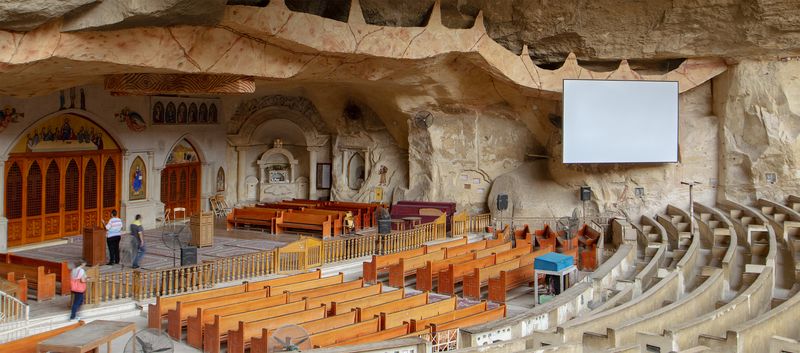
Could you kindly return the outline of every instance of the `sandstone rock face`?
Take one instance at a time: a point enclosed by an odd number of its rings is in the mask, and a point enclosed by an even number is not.
[[[720,160],[725,166],[720,176],[721,196],[736,200],[751,200],[755,198],[782,200],[787,194],[800,192],[800,175],[797,170],[800,165],[800,147],[798,140],[800,129],[800,61],[781,62],[769,61],[745,61],[734,67],[714,81],[714,109],[722,120]]]
[[[16,31],[29,31],[48,21],[62,16],[84,6],[98,2],[98,0],[65,0],[61,1],[37,0],[5,0],[0,3],[0,29]]]
[[[96,5],[81,12],[71,14],[65,18],[63,31],[74,31],[92,29],[115,29],[154,26],[192,25],[215,25],[223,15],[226,0],[205,0],[201,2],[190,0],[105,0]]]

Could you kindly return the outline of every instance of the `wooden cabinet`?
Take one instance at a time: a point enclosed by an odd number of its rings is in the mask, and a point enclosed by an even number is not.
[[[193,215],[190,219],[190,224],[191,236],[190,245],[201,247],[213,245],[214,229],[214,214],[211,212],[204,212]]]
[[[106,230],[102,228],[90,227],[85,227],[83,234],[83,257],[88,266],[95,266],[104,264],[106,256]]]

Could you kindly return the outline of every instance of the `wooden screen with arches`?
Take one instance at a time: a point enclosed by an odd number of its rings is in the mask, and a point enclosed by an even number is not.
[[[201,166],[199,162],[188,163],[169,165],[161,172],[161,201],[164,203],[167,210],[173,210],[176,208],[185,208],[187,217],[200,212],[200,186]]]
[[[5,165],[5,213],[8,219],[8,246],[15,246],[80,234],[83,228],[89,226],[100,226],[100,219],[109,220],[111,210],[120,210],[120,189],[121,153],[117,150],[97,150],[99,151],[28,153],[12,154]]]

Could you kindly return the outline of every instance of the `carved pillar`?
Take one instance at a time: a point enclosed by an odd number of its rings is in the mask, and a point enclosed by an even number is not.
[[[317,156],[317,152],[319,149],[319,147],[308,147],[307,149],[309,152],[309,184],[308,186],[309,190],[309,194],[308,198],[313,200],[317,199],[316,179],[317,177],[316,172]]]
[[[5,198],[5,162],[7,157],[3,156],[0,159],[0,252],[7,252],[8,246],[8,221],[5,215],[5,204],[4,206]]]

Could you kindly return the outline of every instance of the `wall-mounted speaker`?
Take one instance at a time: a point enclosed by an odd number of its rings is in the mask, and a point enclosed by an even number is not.
[[[497,199],[497,209],[500,211],[504,211],[508,209],[508,195],[506,194],[498,194]]]
[[[580,186],[580,200],[583,201],[590,201],[591,199],[592,191],[590,187],[586,186],[582,186],[581,188]]]

